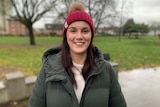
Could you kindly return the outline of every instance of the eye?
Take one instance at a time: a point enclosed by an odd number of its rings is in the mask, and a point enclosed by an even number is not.
[[[73,33],[76,32],[76,29],[72,29],[74,28],[70,29],[69,28],[69,32]]]
[[[83,29],[83,31],[81,32],[88,33],[91,31],[89,29]]]

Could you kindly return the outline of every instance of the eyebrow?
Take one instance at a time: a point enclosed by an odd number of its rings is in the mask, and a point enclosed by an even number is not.
[[[90,29],[90,27],[84,27],[81,29]],[[76,27],[71,27],[73,26],[69,27],[68,29],[72,29],[72,28],[76,29]]]

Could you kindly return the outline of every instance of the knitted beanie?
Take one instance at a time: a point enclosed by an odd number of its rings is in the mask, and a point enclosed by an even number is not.
[[[85,12],[83,4],[80,2],[77,2],[73,3],[70,7],[68,15],[64,22],[63,27],[62,36],[64,37],[66,35],[66,31],[69,25],[74,22],[77,21],[83,21],[87,22],[90,26],[92,33],[92,37],[94,37],[94,31],[95,33],[94,25],[93,21],[89,14],[86,12]]]

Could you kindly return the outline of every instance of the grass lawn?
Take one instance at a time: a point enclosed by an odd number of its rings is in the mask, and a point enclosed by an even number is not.
[[[103,53],[109,53],[111,58],[111,61],[118,63],[119,63],[119,67],[120,71],[129,70],[141,67],[149,67],[160,66],[160,41],[158,37],[150,36],[144,36],[137,39],[131,38],[133,39],[129,39],[126,37],[122,37],[120,42],[119,42],[117,37],[106,37],[100,36],[102,37],[95,37],[94,42],[95,45],[100,48]],[[15,70],[23,71],[26,75],[38,74],[42,64],[41,62],[41,58],[43,54],[43,52],[49,48],[53,47],[53,46],[61,43],[62,38],[60,37],[35,37],[37,45],[35,46],[30,46],[29,43],[29,38],[27,37],[0,37],[0,72],[1,72],[8,68]]]

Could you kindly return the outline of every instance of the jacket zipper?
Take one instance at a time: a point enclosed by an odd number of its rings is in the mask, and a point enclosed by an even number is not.
[[[85,87],[83,91],[82,96],[80,102],[80,107],[83,107],[84,105],[84,99],[88,90],[89,90],[89,83],[90,85],[93,80],[94,79],[90,77],[94,77],[92,76],[97,75],[102,72],[97,72],[95,73],[94,73],[90,75],[89,76],[86,81]]]

